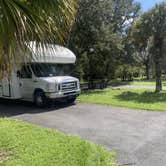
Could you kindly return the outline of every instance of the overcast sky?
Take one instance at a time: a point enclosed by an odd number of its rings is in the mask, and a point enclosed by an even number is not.
[[[162,2],[166,2],[166,0],[134,0],[140,2],[141,2],[143,11],[146,11],[151,8],[157,3]]]

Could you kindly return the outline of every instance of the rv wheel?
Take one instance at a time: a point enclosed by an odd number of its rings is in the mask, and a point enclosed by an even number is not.
[[[34,101],[37,107],[43,108],[43,107],[47,106],[47,99],[45,95],[42,91],[37,91],[34,96]]]

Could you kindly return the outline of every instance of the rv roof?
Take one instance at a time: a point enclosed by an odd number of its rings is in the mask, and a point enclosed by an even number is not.
[[[75,63],[76,59],[76,57],[73,52],[66,48],[58,45],[52,45],[50,44],[46,46],[48,47],[41,47],[43,46],[39,44],[38,46],[33,42],[32,42],[27,46],[32,50],[32,54],[33,60],[30,62],[37,63],[69,63]]]

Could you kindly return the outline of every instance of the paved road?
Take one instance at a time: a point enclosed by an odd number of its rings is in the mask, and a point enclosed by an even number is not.
[[[109,106],[104,106],[92,104],[80,104],[65,106],[60,105],[56,107],[44,110],[36,108],[30,104],[25,104],[10,103],[4,100],[0,105],[0,111],[1,116],[6,116],[27,121],[35,124],[50,128],[57,129],[65,133],[77,135],[92,141],[103,145],[110,150],[117,152],[117,161],[122,164],[132,163],[137,166],[166,166],[166,112],[160,112],[140,111],[130,110],[125,108],[121,108]]]

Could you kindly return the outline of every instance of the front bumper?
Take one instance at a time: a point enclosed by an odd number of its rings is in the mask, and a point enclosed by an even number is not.
[[[77,90],[70,91],[60,92],[62,91],[58,92],[46,92],[45,94],[47,98],[51,99],[55,99],[64,98],[70,96],[78,96],[81,92],[81,90],[79,89]]]

